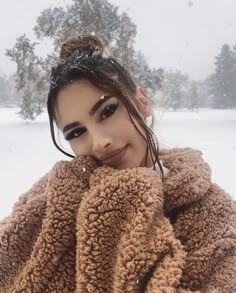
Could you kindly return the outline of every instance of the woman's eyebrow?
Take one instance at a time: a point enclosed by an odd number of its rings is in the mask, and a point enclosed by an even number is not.
[[[91,109],[89,112],[90,115],[92,115],[99,109],[102,104],[114,96],[108,95],[103,95],[105,96],[101,96],[101,97],[95,104]]]
[[[92,115],[99,109],[102,104],[114,96],[108,95],[103,95],[105,96],[101,96],[101,97],[94,105],[89,112],[90,115]],[[63,133],[64,133],[70,129],[74,128],[75,127],[80,125],[81,124],[77,121],[72,123],[71,123],[67,125],[63,128]]]
[[[71,123],[67,125],[63,128],[63,133],[64,133],[70,129],[80,125],[80,123],[78,122],[75,122]]]

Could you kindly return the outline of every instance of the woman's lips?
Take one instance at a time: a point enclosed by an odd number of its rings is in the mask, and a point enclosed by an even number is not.
[[[114,164],[112,165],[117,164],[123,159],[123,158],[125,154],[127,149],[127,144],[126,146],[116,150],[107,155],[104,159],[101,159],[102,164],[106,164],[109,165]]]

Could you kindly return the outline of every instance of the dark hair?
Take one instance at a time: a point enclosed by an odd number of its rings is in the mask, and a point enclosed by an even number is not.
[[[141,136],[147,143],[145,165],[147,162],[148,153],[150,153],[153,164],[158,163],[163,179],[163,170],[158,158],[159,147],[157,138],[153,132],[145,123],[134,105],[136,105],[140,110],[140,105],[135,97],[136,95],[137,88],[130,75],[120,63],[115,58],[104,56],[104,46],[101,40],[93,35],[81,35],[72,38],[67,41],[61,46],[60,57],[55,67],[52,68],[50,89],[48,95],[47,105],[51,134],[54,145],[63,153],[68,156],[73,158],[74,156],[66,152],[57,144],[55,136],[53,122],[57,123],[55,109],[56,98],[60,90],[72,82],[82,79],[87,79],[98,88],[103,90],[119,98],[126,108],[129,116],[134,126]],[[138,129],[134,122],[134,118],[138,123],[145,134],[145,135]]]

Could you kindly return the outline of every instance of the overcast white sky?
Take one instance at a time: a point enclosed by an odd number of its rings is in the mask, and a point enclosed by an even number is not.
[[[193,78],[198,79],[206,77],[214,69],[214,56],[218,54],[223,43],[236,44],[236,0],[136,0],[109,0],[113,3],[121,7],[121,11],[127,11],[132,19],[137,25],[137,31],[136,48],[142,50],[151,66],[156,67],[163,67],[169,69],[179,69],[188,74]],[[36,18],[43,9],[54,6],[63,5],[70,2],[70,0],[42,0],[38,1],[28,0],[9,0],[0,2],[0,74],[6,74],[13,73],[15,69],[15,65],[4,56],[5,50],[13,46],[17,37],[25,33],[29,38],[33,36],[32,28],[34,27]],[[44,43],[44,48],[45,52],[52,48]]]

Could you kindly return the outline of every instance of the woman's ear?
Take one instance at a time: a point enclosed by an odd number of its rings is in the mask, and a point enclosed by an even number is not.
[[[141,106],[141,111],[144,116],[144,118],[148,117],[152,115],[152,110],[150,102],[150,100],[147,95],[143,88],[139,86],[137,88],[137,92],[136,97]]]

